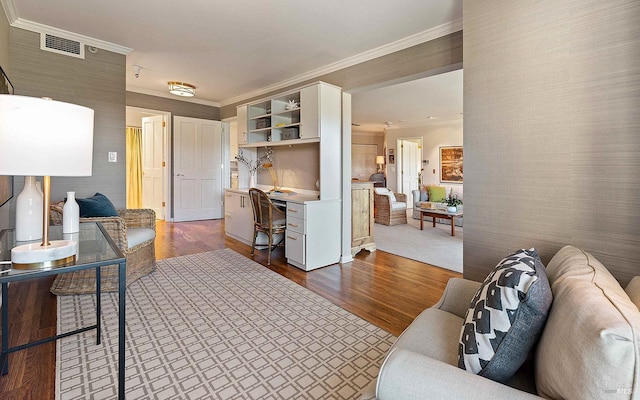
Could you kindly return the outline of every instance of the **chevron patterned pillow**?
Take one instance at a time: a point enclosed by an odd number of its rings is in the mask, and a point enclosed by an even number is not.
[[[468,371],[499,382],[504,382],[510,378],[524,362],[542,332],[552,300],[552,294],[545,270],[536,249],[519,250],[502,260],[487,277],[476,293],[467,311],[461,333],[457,366]]]

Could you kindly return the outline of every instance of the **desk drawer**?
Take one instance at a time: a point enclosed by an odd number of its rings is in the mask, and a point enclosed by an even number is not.
[[[286,232],[285,243],[285,257],[296,262],[300,264],[305,264],[305,235],[297,232],[291,231],[288,228]]]
[[[302,219],[306,219],[306,208],[303,204],[293,203],[289,202],[288,204],[287,202],[287,218],[291,216],[292,217],[294,217]]]
[[[299,233],[304,234],[306,233],[305,228],[305,221],[304,219],[292,216],[288,216],[287,219],[287,231],[291,231]]]

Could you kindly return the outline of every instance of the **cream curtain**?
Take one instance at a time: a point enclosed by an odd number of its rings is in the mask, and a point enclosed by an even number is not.
[[[132,209],[137,209],[142,208],[142,129],[134,127],[126,127],[126,179],[127,201],[127,208]]]

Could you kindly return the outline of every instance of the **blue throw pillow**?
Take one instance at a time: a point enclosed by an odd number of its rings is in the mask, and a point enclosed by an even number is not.
[[[118,213],[115,207],[107,197],[100,193],[96,193],[95,195],[89,198],[81,199],[76,199],[79,206],[81,218],[94,217],[107,217],[118,216]]]
[[[518,370],[539,338],[545,324],[552,299],[552,294],[543,263],[535,249],[522,249],[502,260],[488,276],[478,290],[468,309],[461,332],[461,339],[459,345],[458,366],[468,371],[499,382],[505,382]]]

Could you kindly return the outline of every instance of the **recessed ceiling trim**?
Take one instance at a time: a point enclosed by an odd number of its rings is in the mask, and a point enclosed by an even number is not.
[[[48,34],[80,42],[88,46],[95,47],[120,54],[127,55],[133,51],[133,49],[123,46],[71,32],[20,18],[11,23],[11,26],[39,33],[44,34]],[[2,0],[4,5],[5,0]]]
[[[463,25],[463,21],[461,18],[413,35],[345,59],[305,73],[263,88],[234,97],[220,102],[222,106],[240,103],[246,100],[264,95],[311,79],[370,60],[396,52],[462,30]]]
[[[126,91],[148,95],[157,97],[161,97],[173,100],[183,101],[193,103],[210,106],[221,108],[220,102],[216,102],[205,100],[200,99],[193,97],[183,97],[172,95],[165,91],[156,91],[129,85],[126,85]]]

